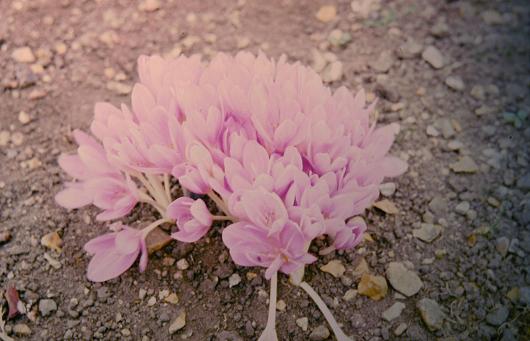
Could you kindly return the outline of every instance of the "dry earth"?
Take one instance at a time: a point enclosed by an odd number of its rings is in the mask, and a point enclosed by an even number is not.
[[[221,241],[218,228],[194,246],[172,244],[152,256],[145,274],[133,268],[118,279],[102,284],[92,284],[84,278],[88,258],[81,248],[85,242],[107,228],[93,220],[95,209],[66,212],[52,200],[66,178],[55,162],[60,152],[74,150],[70,133],[73,128],[87,129],[96,101],[128,102],[128,94],[136,78],[135,63],[139,54],[203,53],[205,60],[218,51],[262,50],[274,58],[284,54],[291,60],[313,65],[333,87],[344,85],[356,90],[362,87],[382,98],[377,105],[381,122],[399,122],[402,130],[392,152],[409,161],[409,172],[383,188],[383,192],[399,211],[393,215],[374,208],[366,213],[371,239],[353,251],[330,254],[308,268],[306,278],[323,297],[347,332],[358,340],[530,340],[530,172],[529,167],[530,53],[530,8],[526,1],[356,0],[352,1],[138,1],[1,0],[0,5],[0,259],[0,307],[8,308],[4,295],[9,284],[15,285],[27,312],[6,321],[5,332],[17,339],[48,340],[169,340],[248,340],[258,338],[266,322],[268,283],[262,279],[262,269],[235,267]],[[326,324],[321,313],[305,294],[281,277],[278,297],[287,304],[279,314],[277,326],[281,340],[324,340]],[[372,275],[385,276],[390,290],[378,302],[361,294],[360,277],[363,259]],[[56,230],[64,242],[61,254],[40,245],[41,237]],[[319,268],[331,260],[339,260],[346,270],[337,279]],[[185,327],[170,335],[169,327],[184,310],[186,315]],[[417,274],[423,286],[405,296],[410,282]],[[163,298],[170,293],[178,294],[179,302],[169,303]],[[128,219],[132,222],[141,219],[141,211]]]

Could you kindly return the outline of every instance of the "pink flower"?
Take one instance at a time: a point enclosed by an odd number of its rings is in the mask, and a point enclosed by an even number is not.
[[[307,241],[299,227],[291,221],[287,221],[278,234],[270,235],[268,230],[254,225],[248,222],[240,222],[232,224],[223,230],[222,236],[224,244],[229,248],[231,257],[236,264],[244,266],[259,266],[267,268],[265,276],[269,280],[273,274],[279,270],[287,274],[289,274],[304,265],[314,262],[317,259],[306,251]]]
[[[77,181],[66,183],[66,188],[55,196],[56,202],[61,206],[72,209],[81,207],[92,203],[103,210],[96,218],[100,220],[110,220],[127,215],[134,207],[139,200],[137,187],[130,177],[124,175],[108,161],[104,148],[92,137],[76,129],[74,136],[79,146],[77,154],[71,155],[62,154],[59,158],[59,165],[71,176]]]
[[[87,275],[88,279],[95,282],[102,282],[117,277],[131,267],[140,253],[141,255],[139,265],[141,273],[145,270],[148,259],[147,247],[141,230],[137,230],[126,225],[118,224],[119,231],[106,234],[95,238],[86,243],[84,247],[85,251],[93,256],[88,266]]]
[[[180,241],[190,243],[198,240],[207,233],[212,223],[212,217],[204,201],[200,199],[194,200],[187,197],[180,197],[170,204],[167,209],[168,218],[175,219],[179,230],[171,235],[171,237]]]

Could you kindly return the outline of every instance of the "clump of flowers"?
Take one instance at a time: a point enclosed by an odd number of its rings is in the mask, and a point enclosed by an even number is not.
[[[84,249],[94,256],[88,266],[88,280],[104,281],[118,276],[129,268],[140,255],[139,270],[144,271],[148,260],[146,237],[159,225],[173,226],[170,236],[177,241],[189,243],[197,241],[207,233],[215,221],[229,221],[222,231],[222,239],[235,263],[242,266],[259,266],[265,268],[265,277],[271,281],[269,320],[260,340],[277,340],[274,324],[278,271],[291,276],[291,282],[305,290],[321,309],[339,340],[348,340],[319,296],[303,279],[303,268],[318,259],[308,251],[313,239],[327,238],[329,247],[325,251],[352,248],[361,241],[366,226],[360,215],[379,197],[378,187],[384,178],[396,176],[406,171],[406,164],[397,158],[387,155],[399,127],[393,124],[378,129],[369,117],[374,105],[367,106],[362,89],[355,97],[344,87],[332,92],[314,71],[297,63],[291,64],[283,57],[276,61],[246,53],[239,53],[234,57],[220,53],[209,63],[202,62],[198,56],[167,59],[157,56],[138,58],[139,81],[133,88],[131,108],[122,104],[119,109],[108,103],[97,103],[91,129],[93,136],[75,130],[74,137],[79,146],[76,154],[59,156],[59,164],[73,179],[56,197],[57,203],[69,209],[93,204],[102,210],[97,219],[103,221],[119,219],[129,214],[139,202],[154,206],[160,216],[141,230],[118,223],[110,224],[112,232],[88,241]],[[174,199],[172,186],[178,183],[186,195]],[[218,213],[211,213],[205,202],[206,197],[216,204]]]

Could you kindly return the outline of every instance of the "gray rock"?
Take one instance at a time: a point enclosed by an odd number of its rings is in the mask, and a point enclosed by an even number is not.
[[[521,189],[522,190],[526,191],[530,190],[530,173],[528,173],[522,177],[518,179],[517,183],[517,187]]]
[[[442,229],[440,225],[429,224],[427,223],[422,223],[420,228],[418,229],[414,229],[413,232],[413,236],[427,243],[430,243],[436,239],[440,234]]]
[[[446,212],[447,208],[447,202],[444,198],[440,196],[436,196],[430,201],[428,206],[429,206],[430,211],[437,215],[442,215]]]
[[[470,205],[469,202],[465,201],[460,202],[455,208],[455,212],[461,215],[465,215],[469,210],[470,209]]]
[[[369,66],[376,71],[384,73],[388,71],[392,66],[394,62],[393,54],[389,51],[383,51],[379,56],[378,58],[369,63]]]
[[[406,330],[408,327],[409,326],[405,323],[401,323],[395,328],[394,333],[397,337],[398,336],[402,335]]]
[[[510,244],[510,240],[506,237],[502,236],[504,237],[501,237],[496,240],[496,244],[495,246],[498,253],[503,257],[504,257],[507,255]]]
[[[407,269],[403,263],[397,262],[391,262],[388,266],[386,272],[386,276],[390,283],[393,288],[403,294],[409,297],[415,295],[423,287],[423,283],[419,277],[414,271]]]
[[[400,302],[396,302],[390,307],[382,313],[382,317],[387,321],[389,322],[399,317],[401,314],[404,308],[406,307],[404,303]]]
[[[436,69],[440,69],[444,67],[446,63],[444,56],[442,54],[436,47],[432,46],[428,46],[423,52],[422,54],[422,58],[434,68]]]
[[[430,125],[428,125],[426,129],[426,134],[429,136],[433,137],[437,137],[441,134],[440,133],[434,126]]]
[[[457,76],[450,76],[445,79],[445,84],[450,88],[456,91],[462,91],[465,89],[465,85],[461,77]]]
[[[449,165],[449,166],[452,171],[456,173],[475,173],[479,170],[478,166],[472,158],[468,156],[465,156],[461,158],[456,162]]]
[[[438,330],[442,328],[445,316],[441,308],[436,301],[432,300],[428,298],[424,298],[417,302],[417,307],[420,313],[422,319],[429,330],[433,331]]]
[[[22,336],[27,336],[31,335],[31,330],[26,324],[20,323],[19,324],[15,324],[13,327],[13,332],[15,335]]]
[[[444,138],[448,139],[454,136],[456,133],[454,129],[453,125],[449,119],[440,119],[436,121],[436,127],[441,130],[442,134]]]
[[[423,49],[423,46],[412,39],[408,39],[405,43],[401,45],[397,52],[398,56],[403,59],[407,59],[414,58],[418,56],[419,56]]]
[[[433,36],[440,38],[448,36],[450,31],[448,25],[445,20],[439,20],[432,26],[430,31]]]
[[[489,313],[486,317],[486,321],[490,324],[494,326],[499,326],[506,321],[509,315],[509,309],[505,306],[497,306],[496,308]]]
[[[45,317],[49,315],[53,312],[57,310],[57,305],[54,300],[48,299],[41,299],[39,302],[39,310],[41,314],[41,315]]]
[[[330,335],[330,333],[328,329],[323,325],[321,325],[312,330],[312,331],[309,337],[310,341],[322,341],[327,339]]]
[[[390,182],[386,183],[382,183],[379,187],[379,189],[382,195],[386,197],[390,197],[391,196],[395,193],[396,189],[396,184],[393,182]]]
[[[520,293],[520,301],[521,303],[526,305],[530,305],[530,287],[521,287],[520,290],[519,295]]]

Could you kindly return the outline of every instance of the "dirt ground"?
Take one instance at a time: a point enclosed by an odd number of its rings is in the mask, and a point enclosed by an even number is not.
[[[56,163],[59,153],[74,150],[70,133],[73,128],[88,129],[95,101],[129,102],[128,94],[137,77],[135,61],[140,54],[203,54],[205,61],[217,52],[262,51],[274,58],[284,54],[291,60],[314,66],[334,88],[344,84],[354,91],[362,87],[379,98],[378,111],[381,122],[399,122],[402,128],[392,152],[409,162],[409,171],[384,188],[385,195],[400,211],[393,215],[374,208],[365,213],[372,239],[354,250],[329,254],[307,268],[306,280],[319,292],[345,330],[357,340],[530,340],[530,148],[530,130],[526,116],[530,111],[530,8],[527,1],[356,0],[352,1],[248,1],[0,0],[0,229],[0,306],[8,309],[4,294],[9,284],[15,285],[27,312],[7,321],[5,331],[15,339],[48,340],[256,340],[267,319],[268,283],[262,279],[262,269],[236,267],[230,259],[217,227],[196,245],[172,244],[151,257],[147,272],[140,274],[135,266],[119,278],[103,284],[90,283],[84,275],[89,258],[82,249],[83,243],[107,230],[105,225],[94,221],[95,209],[65,211],[52,200],[66,178]],[[305,292],[289,284],[282,275],[279,282],[279,298],[287,304],[278,314],[277,329],[281,340],[325,340],[314,329],[327,323]],[[371,273],[387,277],[389,292],[377,302],[356,291],[360,276],[357,266],[365,259]],[[408,298],[398,293],[387,270],[391,262],[405,263],[405,277],[417,274],[422,282],[421,290]],[[64,240],[61,254],[41,245],[41,237],[56,230]],[[338,279],[320,270],[321,266],[336,258],[347,269]],[[170,335],[169,327],[182,311],[186,313],[185,327]],[[405,307],[389,322],[382,313],[398,301]],[[426,242],[419,238],[425,232],[437,231],[434,241]],[[126,221],[135,222],[147,214],[140,209]],[[242,281],[230,288],[229,277],[237,273]],[[165,301],[168,292],[178,294],[178,303]]]

